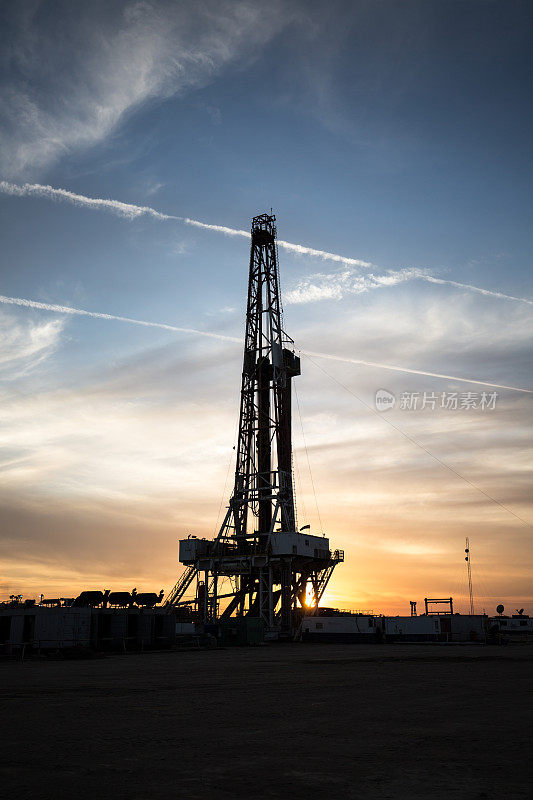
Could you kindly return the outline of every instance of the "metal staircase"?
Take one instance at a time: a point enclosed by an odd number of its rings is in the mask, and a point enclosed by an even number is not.
[[[168,595],[165,601],[165,606],[173,606],[179,603],[185,592],[197,574],[197,570],[193,564],[185,569],[175,585]]]

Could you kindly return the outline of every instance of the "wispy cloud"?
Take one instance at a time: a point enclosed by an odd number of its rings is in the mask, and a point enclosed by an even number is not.
[[[0,362],[4,379],[25,374],[30,371],[57,349],[64,326],[64,319],[56,318],[37,323],[30,320],[25,321],[15,320],[0,313]]]
[[[302,304],[316,302],[324,300],[340,300],[347,296],[367,292],[374,289],[390,287],[412,280],[421,280],[440,285],[445,285],[491,297],[533,305],[533,300],[515,296],[466,284],[451,280],[438,278],[428,274],[428,269],[410,268],[404,268],[396,270],[388,270],[380,274],[369,273],[362,275],[357,270],[349,269],[332,273],[316,273],[301,279],[296,286],[285,294],[285,302]]]
[[[285,293],[284,302],[288,303],[303,304],[328,299],[339,300],[350,294],[360,294],[373,289],[389,287],[411,280],[426,276],[423,271],[415,268],[396,270],[388,270],[382,275],[370,273],[362,275],[353,270],[346,270],[330,274],[318,273],[302,279],[295,288]]]
[[[177,353],[174,347],[152,349],[117,360],[111,369],[102,363],[96,368],[80,367],[74,380],[67,374],[41,375],[38,383],[26,373],[1,391],[0,411],[0,512],[2,532],[0,547],[4,576],[30,591],[43,591],[37,583],[53,584],[57,576],[43,576],[43,564],[57,562],[59,574],[73,565],[69,591],[76,590],[71,584],[91,580],[91,572],[105,574],[110,552],[125,549],[115,566],[119,577],[139,575],[150,560],[154,569],[154,547],[168,558],[176,528],[184,530],[194,516],[196,526],[212,530],[220,500],[218,488],[206,499],[205,484],[222,487],[229,457],[234,457],[231,436],[234,409],[225,404],[212,404],[213,385],[223,383],[228,360],[200,358],[201,346]],[[172,581],[176,566],[164,567],[156,582],[166,586]],[[199,379],[183,384],[184,371]],[[145,582],[155,581],[155,576],[146,574]],[[176,507],[176,487],[182,497]],[[206,452],[210,453],[209,464],[204,461]]]
[[[27,4],[12,4],[2,44],[7,68],[1,99],[2,117],[0,160],[3,175],[19,176],[45,167],[74,150],[98,144],[111,134],[126,116],[150,100],[170,97],[207,84],[229,63],[252,56],[295,16],[292,6],[273,0],[266,15],[263,5],[253,0],[207,0],[201,3],[176,3],[165,0],[119,0],[111,4],[95,3],[62,6],[60,26],[53,14],[35,14]]]
[[[317,273],[304,278],[292,289],[285,294],[285,302],[301,304],[331,299],[339,300],[348,295],[366,292],[372,289],[389,287],[411,280],[423,280],[436,284],[447,285],[488,296],[533,305],[532,300],[432,276],[425,270],[413,267],[384,271],[378,275],[378,267],[367,261],[330,252],[278,239],[278,246],[295,254],[343,264],[347,269],[332,273]],[[184,216],[167,214],[148,206],[141,206],[112,199],[88,197],[65,189],[46,185],[25,183],[21,185],[3,180],[0,184],[0,192],[11,196],[24,197],[32,196],[55,201],[63,201],[77,206],[108,211],[131,221],[142,216],[148,216],[163,221],[175,221],[194,227],[230,236],[250,239],[249,231],[200,221]],[[363,276],[358,273],[359,268],[374,271]]]
[[[431,373],[451,382],[462,376],[483,382],[527,388],[531,394],[531,343],[533,332],[533,318],[528,307],[520,304],[486,303],[479,295],[463,293],[455,296],[452,314],[448,292],[436,293],[422,303],[416,293],[404,292],[400,303],[392,293],[373,292],[354,311],[350,304],[339,305],[334,314],[327,308],[319,315],[298,314],[304,326],[298,333],[297,340],[309,355],[324,353],[332,364],[319,363],[344,382],[357,377],[356,383],[348,383],[358,394],[365,390],[367,401],[373,402],[373,394],[380,386],[376,383],[383,380],[371,367],[378,362],[381,370],[390,367],[384,389],[396,385],[401,391],[432,388],[434,382],[415,378],[418,373]],[[368,369],[346,370],[341,364],[363,362]],[[404,368],[410,369],[414,378],[407,383],[402,378]],[[334,367],[335,357],[342,357],[338,369]],[[402,373],[395,368],[402,367]]]

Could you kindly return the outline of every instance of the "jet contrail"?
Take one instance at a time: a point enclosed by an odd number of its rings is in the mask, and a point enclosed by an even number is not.
[[[74,193],[65,189],[43,185],[26,183],[22,185],[15,184],[0,180],[0,189],[3,193],[18,197],[35,196],[50,200],[56,200],[65,201],[77,206],[108,210],[120,216],[131,220],[143,215],[149,215],[161,220],[180,219],[182,218],[167,215],[157,211],[153,208],[124,203],[120,201],[109,199],[92,198]]]
[[[144,215],[163,221],[176,221],[190,226],[225,234],[249,239],[250,235],[248,231],[203,222],[186,217],[166,214],[148,206],[140,206],[111,199],[93,198],[78,194],[62,188],[57,188],[47,185],[25,183],[21,185],[0,180],[0,191],[11,196],[34,196],[50,200],[65,201],[77,206],[110,211],[123,218],[131,220]],[[278,246],[288,251],[301,255],[306,255],[341,264],[345,266],[368,269],[376,266],[370,262],[341,255],[282,240],[277,240]],[[450,280],[441,279],[426,275],[418,278],[437,284],[448,285],[485,295],[533,305],[533,301],[526,298],[517,297]]]
[[[0,295],[0,303],[13,305],[71,315],[86,316],[94,318],[119,321],[146,327],[152,327],[177,332],[197,335],[230,342],[241,343],[241,339],[217,333],[208,332],[197,329],[185,328],[162,323],[144,321],[120,316],[88,311],[83,309],[79,309],[66,306],[40,302],[22,298],[7,297]]]
[[[476,379],[472,379],[444,374],[389,365],[381,363],[343,357],[317,352],[300,350],[305,355],[348,363],[372,367],[405,373],[432,377],[481,385],[494,388],[505,389],[533,394],[533,390],[488,382]]]
[[[206,223],[183,216],[165,214],[147,206],[140,206],[110,199],[92,198],[60,188],[58,189],[47,185],[33,184],[26,183],[21,185],[0,181],[0,191],[6,194],[19,197],[34,196],[52,200],[66,201],[74,205],[107,210],[129,220],[145,215],[164,221],[172,220],[181,222],[187,225],[225,234],[231,236],[250,238],[250,232],[229,227]],[[303,255],[308,255],[353,266],[368,268],[372,266],[370,262],[347,257],[332,253],[277,239],[278,246],[286,250]]]
[[[459,288],[463,288],[483,295],[496,297],[498,298],[511,300],[533,305],[533,300],[509,295],[499,292],[485,289],[471,285],[461,283],[451,280],[447,280],[433,277],[428,275],[422,276],[422,275],[417,278],[436,284],[449,285]]]
[[[146,327],[151,327],[176,332],[196,335],[238,344],[243,343],[240,338],[212,332],[155,322],[145,321],[121,316],[89,311],[66,306],[41,302],[23,298],[8,297],[0,295],[0,303],[71,315],[84,316],[95,318],[129,323]],[[528,393],[533,393],[533,390],[461,377],[389,365],[317,352],[300,349],[302,354],[351,364],[355,364],[406,373],[426,376],[480,385],[490,387]]]

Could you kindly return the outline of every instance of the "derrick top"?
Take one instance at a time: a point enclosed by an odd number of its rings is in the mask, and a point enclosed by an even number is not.
[[[277,234],[277,230],[275,224],[276,219],[275,215],[269,215],[265,213],[253,217],[251,231],[252,244],[256,244],[260,245],[265,244],[273,244]]]

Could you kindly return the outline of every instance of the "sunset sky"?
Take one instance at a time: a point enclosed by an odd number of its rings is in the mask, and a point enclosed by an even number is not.
[[[324,598],[324,605],[409,614],[409,600],[453,595],[460,610],[466,610],[465,536],[470,536],[476,610],[493,612],[498,602],[533,613],[532,536],[533,284],[531,266],[533,8],[530,2],[486,0],[223,1],[124,0],[87,2],[12,0],[1,5],[0,276],[0,600],[12,594],[72,596],[84,588],[168,590],[180,574],[176,542],[188,534],[215,536],[231,491],[244,325],[251,217],[272,208],[277,217],[285,328],[302,352],[302,376],[296,379],[294,434],[298,520],[346,551]],[[395,395],[394,409],[375,410],[378,389]],[[55,306],[94,312],[96,316],[60,312]]]

